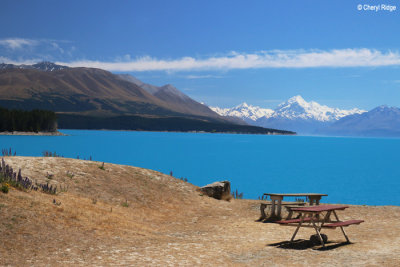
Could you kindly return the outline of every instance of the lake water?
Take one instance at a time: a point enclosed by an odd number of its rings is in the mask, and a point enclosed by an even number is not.
[[[193,184],[201,186],[219,180],[230,180],[232,188],[244,193],[244,197],[256,199],[265,192],[285,193],[294,192],[308,192],[327,193],[328,197],[323,198],[323,202],[336,203],[378,205],[400,205],[400,139],[351,138],[288,136],[183,133],[65,130],[61,130],[66,136],[0,136],[0,148],[11,148],[23,156],[41,156],[43,151],[48,150],[67,157],[93,158],[93,160],[144,167],[169,174],[171,170],[176,178],[185,177]]]

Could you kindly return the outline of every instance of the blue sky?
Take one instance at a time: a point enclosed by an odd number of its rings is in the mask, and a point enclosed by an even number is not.
[[[0,62],[13,63],[28,63],[47,60],[71,66],[97,67],[120,73],[129,73],[148,83],[159,85],[170,83],[195,99],[214,106],[229,107],[242,102],[272,108],[292,96],[300,94],[307,100],[313,100],[332,107],[347,108],[356,107],[369,110],[381,104],[400,107],[400,2],[372,0],[300,1],[166,1],[15,1],[2,0],[0,4]],[[397,6],[392,12],[382,9],[382,4]],[[375,5],[380,7],[379,11],[365,10]]]

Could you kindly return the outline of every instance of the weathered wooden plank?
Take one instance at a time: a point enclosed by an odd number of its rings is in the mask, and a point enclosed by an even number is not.
[[[365,221],[363,220],[351,220],[347,221],[337,222],[329,224],[324,224],[323,227],[330,228],[334,228],[342,226],[343,227],[356,224],[359,224]]]

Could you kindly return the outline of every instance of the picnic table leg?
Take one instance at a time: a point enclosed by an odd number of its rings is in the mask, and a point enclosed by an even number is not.
[[[309,196],[310,206],[313,206],[315,202],[315,205],[319,205],[320,204],[321,196]]]
[[[325,222],[330,222],[331,220],[330,221],[331,211],[328,211],[325,216],[323,221],[320,227],[321,229],[323,225]]]
[[[286,220],[290,220],[292,218],[293,212],[290,208],[289,211],[287,218],[286,219]]]
[[[267,205],[263,203],[261,203],[260,206],[261,217],[258,219],[260,221],[266,218],[265,209]]]
[[[274,217],[276,216],[275,213],[275,199],[271,197],[271,213],[270,217]]]
[[[297,227],[290,241],[291,242],[293,242],[294,239],[297,234],[297,233],[301,226],[304,220],[305,216],[305,214],[301,214],[299,225]]]
[[[315,220],[311,220],[312,223],[314,228],[315,229],[318,236],[322,245],[323,245],[324,248],[325,246],[325,244],[322,237],[320,233],[320,228],[318,227],[317,226],[314,221]]]
[[[269,218],[273,220],[280,220],[281,218],[281,209],[282,201],[283,197],[281,196],[270,196],[271,200],[271,215]]]
[[[340,226],[340,228],[342,232],[345,237],[347,242],[350,243],[350,241],[344,230],[342,226]],[[339,220],[339,219],[335,211],[333,211],[335,217],[338,222]]]
[[[277,215],[279,219],[281,218],[281,214],[282,202],[283,197],[282,197],[278,199],[277,214]]]

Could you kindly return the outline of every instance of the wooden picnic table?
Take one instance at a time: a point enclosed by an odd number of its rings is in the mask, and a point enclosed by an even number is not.
[[[276,222],[282,225],[289,225],[296,226],[296,229],[290,241],[292,243],[300,227],[310,227],[310,226],[314,228],[321,243],[325,248],[325,243],[327,240],[324,241],[322,237],[321,230],[323,228],[335,229],[339,226],[347,242],[351,242],[348,237],[343,228],[350,225],[359,224],[365,221],[361,220],[340,221],[336,211],[341,210],[348,208],[348,206],[340,205],[321,205],[319,206],[314,206],[294,208],[292,210],[296,212],[300,213],[300,218],[291,220],[278,221]],[[332,213],[334,214],[336,221],[332,221],[330,217]],[[323,213],[326,213],[323,217]],[[304,223],[309,225],[303,225]]]
[[[264,198],[264,196],[269,196],[271,200],[271,214],[269,218],[271,220],[281,220],[281,218],[282,202],[284,197],[308,197],[310,206],[317,205],[319,205],[321,197],[323,196],[327,196],[327,194],[315,193],[264,193],[262,198]]]

